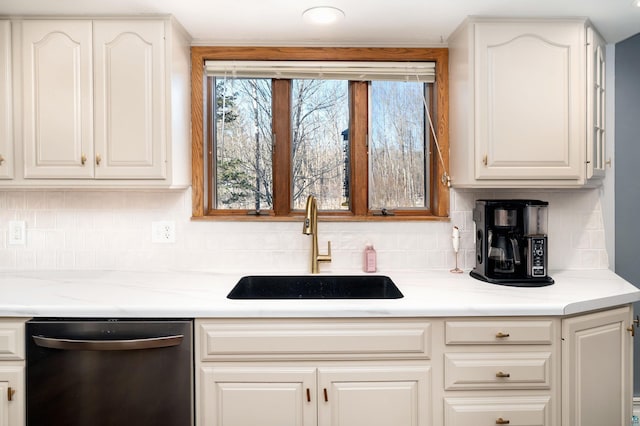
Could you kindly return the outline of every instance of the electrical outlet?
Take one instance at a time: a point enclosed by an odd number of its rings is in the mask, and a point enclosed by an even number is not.
[[[8,245],[26,245],[26,227],[24,221],[10,221],[8,229]]]
[[[152,223],[152,243],[175,243],[175,221],[156,221]]]

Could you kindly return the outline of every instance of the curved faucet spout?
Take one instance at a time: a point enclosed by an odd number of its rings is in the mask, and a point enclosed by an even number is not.
[[[317,203],[316,199],[313,195],[309,195],[306,202],[305,215],[303,226],[303,234],[310,235],[312,236],[311,259],[310,265],[311,273],[319,273],[319,268],[318,263],[322,261],[327,262],[331,262],[331,241],[328,242],[328,253],[325,255],[319,254],[317,230]]]

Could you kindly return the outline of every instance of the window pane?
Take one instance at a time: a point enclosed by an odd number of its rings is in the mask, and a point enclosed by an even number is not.
[[[369,158],[370,171],[369,182],[369,209],[404,209],[428,207],[429,195],[427,191],[428,177],[427,163],[425,154],[428,152],[426,138],[426,119],[424,109],[425,84],[416,82],[372,81],[370,88],[370,125]]]
[[[325,80],[297,79],[292,81],[291,123],[292,127],[292,209],[303,209],[308,194],[316,195],[319,210],[349,210],[348,155],[348,125],[349,121],[348,100],[348,80]]]
[[[214,136],[215,152],[215,187],[214,200],[216,209],[233,209],[266,210],[271,209],[273,204],[272,163],[272,124],[271,79],[263,79],[215,78],[215,132]]]

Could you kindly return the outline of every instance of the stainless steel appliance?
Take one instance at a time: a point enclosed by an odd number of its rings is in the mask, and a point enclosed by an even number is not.
[[[35,319],[26,323],[27,352],[26,377],[27,426],[117,426],[125,425],[148,426],[193,426],[193,351],[192,347],[193,325],[191,320],[162,320],[114,319],[78,320],[72,319]]]
[[[473,213],[473,218],[476,228],[476,264],[470,275],[475,278],[492,283],[516,286],[545,286],[554,282],[547,272],[548,258],[547,223],[548,219],[548,202],[537,200],[511,200],[477,200]]]

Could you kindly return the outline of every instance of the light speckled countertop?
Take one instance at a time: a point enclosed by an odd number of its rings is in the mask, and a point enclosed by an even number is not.
[[[561,316],[621,305],[640,300],[640,290],[609,270],[576,270],[551,272],[556,283],[550,286],[535,288],[509,287],[484,283],[470,277],[468,273],[454,274],[444,271],[432,271],[420,273],[405,272],[388,274],[404,294],[404,298],[383,300],[230,300],[225,297],[242,274],[180,271],[166,272],[97,271],[31,271],[3,272],[0,278],[0,317],[160,317],[166,318],[225,317],[229,318],[250,317],[408,317],[481,316]]]

